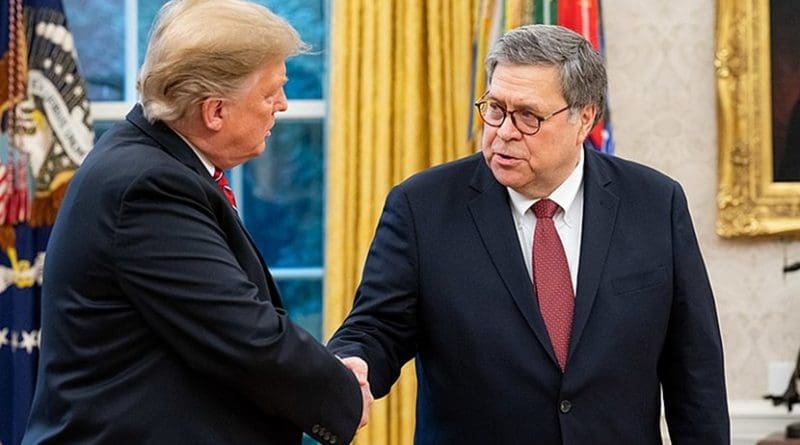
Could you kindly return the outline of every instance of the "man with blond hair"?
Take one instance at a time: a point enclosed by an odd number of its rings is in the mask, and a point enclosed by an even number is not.
[[[300,444],[303,431],[324,444],[350,443],[371,402],[370,389],[309,334],[289,320],[269,271],[238,218],[235,201],[222,172],[262,154],[277,112],[287,110],[285,59],[306,49],[293,27],[264,7],[240,0],[178,0],[167,3],[159,13],[138,81],[141,103],[100,139],[72,181],[51,236],[45,269],[42,303],[42,344],[36,392],[24,444]]]

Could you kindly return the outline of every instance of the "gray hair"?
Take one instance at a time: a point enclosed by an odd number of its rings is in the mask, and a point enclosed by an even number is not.
[[[579,109],[587,105],[595,105],[597,110],[595,124],[603,117],[606,101],[607,77],[601,56],[582,36],[564,27],[549,25],[528,25],[511,30],[496,41],[491,48],[486,58],[485,64],[488,82],[491,83],[493,72],[498,64],[557,66],[560,70],[562,94],[572,110]]]
[[[170,122],[179,120],[193,112],[193,106],[210,97],[230,98],[237,93],[248,78],[266,63],[282,61],[289,57],[306,51],[308,47],[289,23],[262,6],[243,0],[172,0],[161,8],[150,36],[150,40],[137,83],[145,117],[151,122],[158,120]]]

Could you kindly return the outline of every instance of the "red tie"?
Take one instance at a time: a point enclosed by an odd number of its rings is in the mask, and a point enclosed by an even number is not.
[[[221,189],[229,202],[234,209],[238,211],[234,194],[232,189],[229,184],[229,183],[222,170],[218,168],[215,168],[213,178],[217,184]]]
[[[574,295],[568,265],[563,247],[552,218],[558,208],[556,203],[548,199],[543,199],[533,204],[532,209],[537,219],[533,242],[533,272],[534,284],[541,314],[546,326],[559,365],[563,373],[565,368],[572,324],[574,305]]]

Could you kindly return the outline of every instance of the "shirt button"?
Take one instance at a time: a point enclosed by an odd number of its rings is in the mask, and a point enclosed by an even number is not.
[[[564,414],[568,413],[571,411],[572,407],[572,403],[568,400],[562,400],[559,405],[560,412]]]
[[[330,432],[325,432],[324,436],[323,434],[323,439],[326,441],[330,441],[331,437],[331,436]]]
[[[314,434],[318,434],[320,429],[320,425],[318,424],[317,424],[312,427],[312,433]]]
[[[332,435],[329,442],[332,444],[336,444],[338,437],[336,435]]]

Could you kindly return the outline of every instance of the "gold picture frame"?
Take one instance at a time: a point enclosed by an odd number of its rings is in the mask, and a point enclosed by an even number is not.
[[[800,235],[800,182],[774,182],[773,145],[770,10],[769,0],[717,0],[716,48],[715,61],[718,102],[718,154],[717,233],[724,237],[779,235]]]

